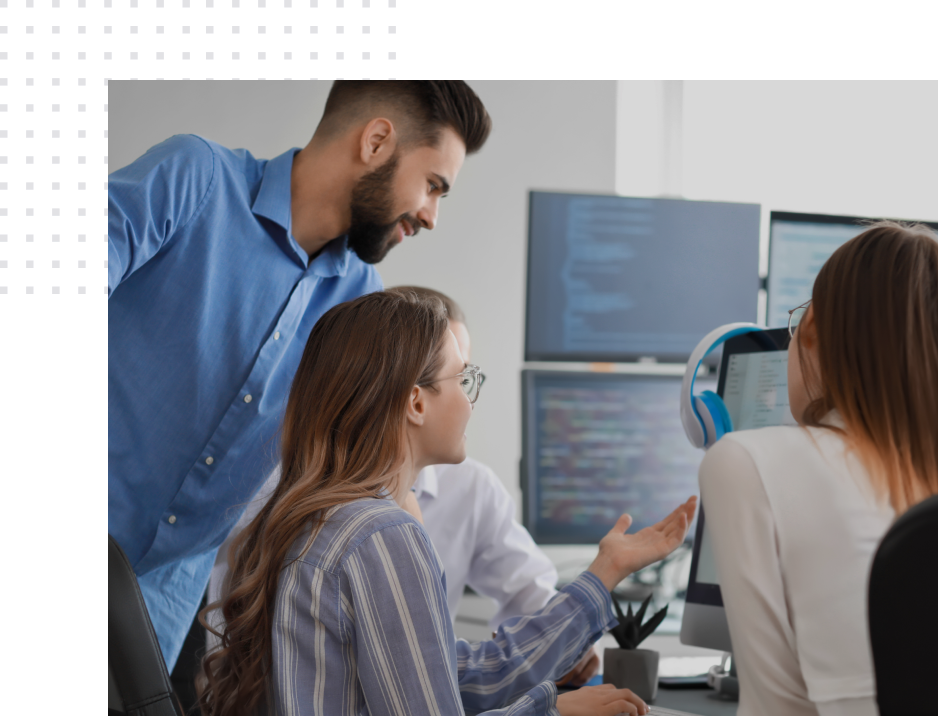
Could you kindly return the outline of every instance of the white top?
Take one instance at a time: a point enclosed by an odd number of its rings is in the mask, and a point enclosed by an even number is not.
[[[443,563],[450,614],[454,619],[466,584],[479,594],[492,598],[499,608],[489,623],[494,630],[505,619],[515,616],[532,614],[542,608],[556,592],[557,572],[552,562],[537,546],[528,532],[515,519],[515,503],[491,468],[468,457],[461,464],[432,466],[421,471],[415,484],[416,497],[423,515],[424,525]]]
[[[700,467],[701,497],[712,542],[741,685],[739,716],[754,714],[803,714],[871,716],[878,714],[866,609],[868,576],[874,551],[896,516],[887,502],[876,499],[866,470],[837,433],[826,429],[781,426],[729,433],[708,451]],[[840,422],[835,413],[830,422]]]
[[[542,608],[556,592],[557,572],[552,562],[536,545],[528,532],[514,519],[515,504],[492,469],[468,457],[461,464],[432,466],[420,471],[414,487],[426,529],[443,563],[450,616],[454,620],[466,584],[478,593],[493,599],[499,608],[489,625],[494,629],[508,617],[531,614]],[[219,600],[228,570],[227,555],[231,542],[253,519],[266,503],[280,479],[279,465],[263,485],[219,550],[211,575],[208,590],[208,603]]]

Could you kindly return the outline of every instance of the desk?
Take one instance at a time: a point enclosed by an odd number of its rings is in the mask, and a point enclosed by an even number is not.
[[[653,705],[687,712],[704,716],[734,716],[737,712],[738,702],[724,700],[711,689],[662,689],[659,685],[658,694]]]
[[[711,689],[663,689],[659,687],[655,705],[705,716],[735,716],[738,702],[724,701]],[[456,635],[471,641],[490,639],[492,634],[487,622],[495,612],[495,606],[491,600],[468,592],[463,596],[456,619]],[[681,644],[677,634],[666,634],[659,631],[644,641],[640,647],[658,651],[662,658],[674,656],[719,656],[720,652]],[[615,648],[617,644],[611,635],[605,634],[597,644],[599,654],[606,648]]]

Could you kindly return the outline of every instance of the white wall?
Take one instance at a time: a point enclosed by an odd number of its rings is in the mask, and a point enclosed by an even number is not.
[[[493,117],[493,133],[481,153],[468,158],[451,194],[442,202],[438,227],[398,246],[379,267],[386,285],[420,284],[443,290],[464,307],[473,339],[473,360],[485,369],[487,381],[469,429],[469,453],[492,467],[517,499],[520,450],[520,373],[523,357],[524,295],[526,259],[527,192],[532,189],[610,193],[614,190],[616,82],[504,82],[470,82]],[[329,86],[328,82],[111,82],[109,88],[110,118],[109,157],[112,170],[126,165],[150,146],[175,133],[194,132],[230,147],[245,147],[258,157],[273,157],[291,146],[304,146],[318,121]]]

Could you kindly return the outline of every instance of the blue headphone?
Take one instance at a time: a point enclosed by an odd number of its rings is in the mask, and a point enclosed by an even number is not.
[[[715,348],[727,340],[735,336],[764,329],[752,323],[732,323],[717,328],[707,334],[694,350],[688,362],[683,381],[682,388],[680,413],[683,426],[690,441],[695,447],[707,449],[717,442],[724,434],[733,430],[732,421],[723,400],[713,391],[705,391],[699,395],[693,395],[694,382],[702,360]]]

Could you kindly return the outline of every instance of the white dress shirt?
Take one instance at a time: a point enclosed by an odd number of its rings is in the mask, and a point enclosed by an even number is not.
[[[542,608],[556,592],[557,572],[552,562],[537,546],[528,532],[515,519],[515,503],[490,467],[468,457],[464,462],[454,465],[435,465],[421,471],[414,486],[418,503],[423,515],[424,525],[444,565],[450,614],[454,619],[466,584],[478,593],[494,600],[499,609],[489,623],[494,630],[505,619],[515,616],[532,614]]]
[[[838,716],[849,713],[857,716],[878,715],[867,621],[867,581],[874,551],[895,517],[887,499],[876,497],[866,469],[836,432],[824,429],[781,426],[729,433],[708,451],[700,467],[701,499],[705,509],[741,684],[739,715],[768,714]],[[834,413],[829,422],[841,424]]]
[[[493,630],[504,620],[513,616],[530,615],[542,608],[556,592],[557,572],[552,562],[536,545],[528,532],[514,519],[515,503],[492,470],[478,461],[468,458],[460,464],[431,466],[420,472],[414,487],[426,529],[443,563],[449,610],[453,621],[466,585],[497,602],[498,611],[489,623]],[[218,552],[208,586],[208,603],[219,601],[228,572],[227,555],[231,542],[253,519],[266,503],[280,479],[279,466],[267,479]]]

